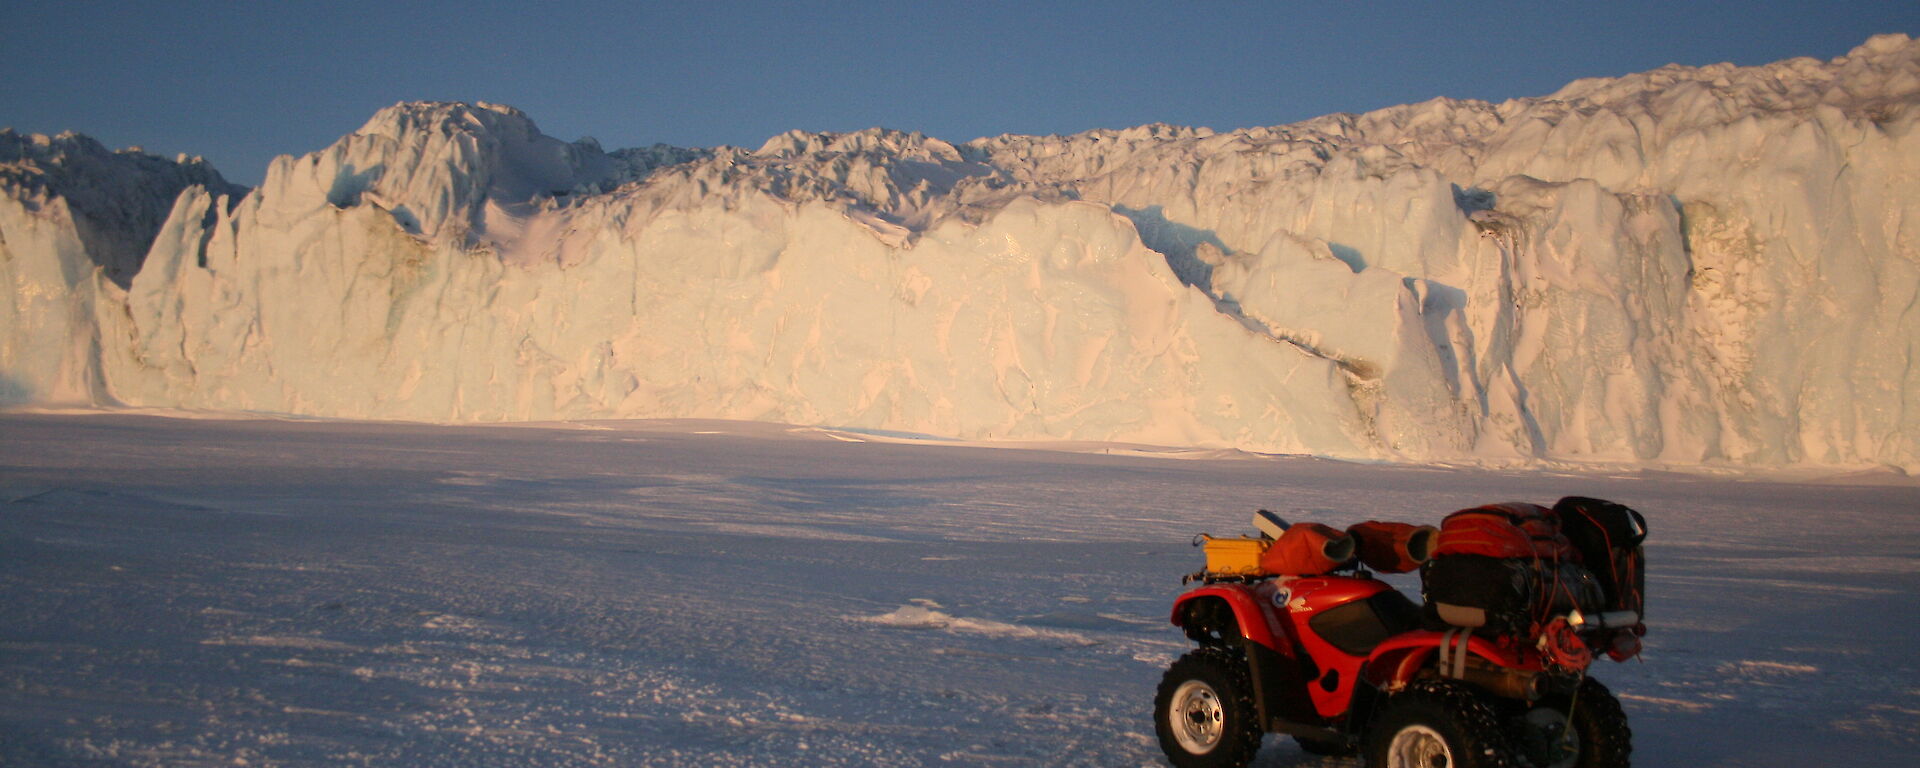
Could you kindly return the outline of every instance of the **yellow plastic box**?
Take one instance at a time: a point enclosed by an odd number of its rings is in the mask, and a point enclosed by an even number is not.
[[[1247,537],[1214,537],[1202,534],[1204,552],[1206,559],[1206,571],[1209,575],[1224,576],[1252,576],[1263,575],[1260,565],[1261,557],[1271,543],[1268,539]]]

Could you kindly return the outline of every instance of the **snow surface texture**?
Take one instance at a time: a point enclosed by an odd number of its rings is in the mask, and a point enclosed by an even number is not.
[[[862,434],[746,423],[625,423],[500,427],[15,415],[0,418],[0,765],[176,766],[1162,766],[1149,718],[1154,685],[1188,642],[1166,619],[1181,576],[1202,564],[1193,533],[1242,534],[1255,506],[1342,526],[1373,517],[1435,523],[1446,511],[1487,501],[1593,495],[1635,505],[1649,517],[1649,626],[1643,661],[1595,666],[1630,714],[1636,766],[1911,766],[1920,732],[1920,492],[1910,486],[1755,483],[1635,470],[1611,475],[1356,465],[1308,458],[1187,460],[875,442]],[[1287,739],[1271,738],[1256,765],[1356,768],[1357,761],[1308,757]]]
[[[196,187],[181,192],[129,287],[87,274],[95,257],[60,219],[24,204],[20,187],[0,177],[0,225],[14,303],[0,314],[0,392],[17,403],[61,400],[438,421],[694,416],[884,429],[970,438],[1112,440],[1405,461],[1575,461],[1697,465],[1920,466],[1920,133],[1920,41],[1887,34],[1830,63],[1800,58],[1759,67],[1669,67],[1627,77],[1578,81],[1549,96],[1495,104],[1450,99],[1230,133],[1158,125],[1061,137],[1004,136],[956,145],[908,132],[786,133],[757,148],[601,150],[596,142],[553,140],[508,106],[429,103],[397,104],[324,151],[277,160],[250,194]]]

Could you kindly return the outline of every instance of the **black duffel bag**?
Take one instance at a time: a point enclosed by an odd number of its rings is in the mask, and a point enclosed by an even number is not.
[[[1525,635],[1532,631],[1534,623],[1578,609],[1590,613],[1604,609],[1604,590],[1594,575],[1577,563],[1518,558],[1498,558],[1475,555],[1447,555],[1431,559],[1422,570],[1423,593],[1428,617],[1445,625],[1481,628],[1491,633]]]
[[[1498,634],[1524,634],[1531,629],[1533,608],[1542,597],[1538,575],[1533,560],[1491,557],[1480,555],[1456,554],[1435,557],[1422,566],[1421,572],[1425,610],[1430,618],[1447,625],[1480,628]]]
[[[1562,498],[1553,508],[1559,520],[1561,532],[1568,539],[1582,563],[1600,582],[1607,610],[1631,610],[1644,618],[1645,559],[1642,544],[1647,536],[1646,520],[1639,512],[1615,502],[1578,496]]]

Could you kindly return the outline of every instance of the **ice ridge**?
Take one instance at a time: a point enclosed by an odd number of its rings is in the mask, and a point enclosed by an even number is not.
[[[1920,470],[1920,378],[1911,362],[1920,350],[1920,136],[1920,42],[1883,34],[1835,60],[1682,67],[1574,82],[1547,96],[1498,103],[1449,99],[1228,132],[1160,125],[1059,136],[1001,136],[954,144],[908,131],[786,132],[758,147],[604,149],[545,136],[523,112],[496,104],[397,103],[323,151],[276,159],[260,187],[244,194],[211,177],[176,193],[131,281],[91,278],[85,248],[67,248],[23,200],[68,200],[50,185],[0,206],[16,287],[0,357],[12,400],[42,400],[58,390],[96,401],[433,420],[659,417],[743,418],[1000,439],[1117,440],[1414,461],[1598,461],[1672,465],[1881,465]],[[60,384],[30,361],[50,358],[35,330],[60,313],[83,344]],[[0,147],[54,140],[7,135]]]

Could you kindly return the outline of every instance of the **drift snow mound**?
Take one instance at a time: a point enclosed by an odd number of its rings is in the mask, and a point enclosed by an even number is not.
[[[1552,95],[1493,104],[1449,99],[1231,133],[1161,125],[1065,136],[1005,136],[957,144],[897,131],[780,134],[759,148],[602,150],[596,142],[547,138],[517,109],[485,104],[400,103],[323,151],[276,160],[261,187],[240,198],[219,183],[181,191],[131,284],[94,276],[81,251],[37,239],[21,202],[1,207],[15,299],[0,331],[6,380],[38,382],[36,321],[21,297],[46,296],[53,279],[19,270],[27,261],[62,265],[69,306],[99,343],[80,362],[95,401],[428,421],[681,416],[768,420],[980,438],[1112,440],[1399,460],[1588,460],[1688,464],[1920,466],[1920,348],[1920,137],[1920,42],[1888,34],[1834,60],[1684,67],[1572,83]]]

